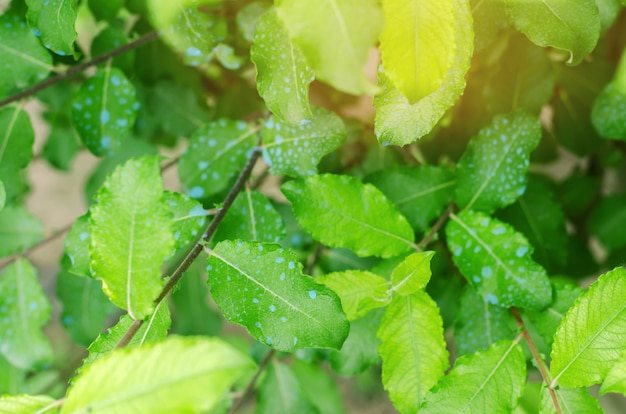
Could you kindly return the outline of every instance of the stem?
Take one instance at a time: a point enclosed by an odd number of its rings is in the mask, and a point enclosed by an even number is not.
[[[239,409],[246,398],[251,392],[259,377],[265,368],[274,356],[276,351],[272,348],[266,355],[259,365],[254,375],[239,398],[231,408],[227,414],[233,414]]]
[[[208,226],[200,242],[195,245],[168,279],[161,292],[154,302],[157,306],[166,298],[180,280],[183,275],[202,251],[204,246],[204,242],[208,241],[214,234],[222,220],[230,208],[252,173],[252,170],[261,153],[259,145],[253,151],[247,162],[234,185],[224,200],[223,205],[217,212]],[[135,320],[129,329],[116,346],[118,348],[126,346],[137,332],[143,323],[143,320]]]
[[[105,61],[110,58],[114,57],[143,45],[157,38],[158,35],[156,31],[151,31],[132,41],[83,63],[71,67],[65,72],[53,77],[47,79],[25,90],[0,101],[0,108],[26,97],[33,95],[82,71],[89,67],[94,66]]]
[[[416,251],[423,251],[423,250],[447,220],[449,216],[453,209],[454,205],[451,203],[444,212],[438,219],[429,232],[417,245]]]
[[[523,320],[516,308],[510,308],[516,320],[518,327],[522,329],[522,333],[536,362],[542,377],[547,386],[556,411],[559,414],[563,414],[554,389],[550,386],[551,380],[550,374],[533,341],[525,327]]]
[[[4,261],[0,265],[0,271],[10,264],[14,262],[21,257],[26,257],[36,250],[53,241],[63,235],[71,229],[73,223],[70,223],[35,244],[21,253],[15,254],[10,257]]]

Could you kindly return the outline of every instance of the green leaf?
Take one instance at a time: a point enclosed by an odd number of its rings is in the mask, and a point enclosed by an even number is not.
[[[580,413],[591,414],[601,414],[605,412],[599,405],[598,399],[593,397],[586,388],[572,388],[560,387],[554,390],[561,410],[560,413],[565,414],[576,414]],[[552,398],[547,387],[542,385],[541,392],[541,401],[539,409],[541,414],[557,414]]]
[[[381,342],[379,351],[383,361],[382,368],[382,382],[396,408],[403,413],[416,412],[427,393],[443,375],[449,364],[443,333],[443,323],[436,303],[424,291],[417,291],[408,296],[395,296],[383,315],[377,335]]]
[[[580,296],[562,320],[555,334],[551,354],[552,362],[550,368],[553,379],[551,385],[557,384],[567,387],[579,387],[588,386],[603,381],[607,374],[626,347],[626,337],[620,333],[626,328],[626,303],[622,299],[626,294],[626,269],[617,268],[602,275],[592,284],[587,292]]]
[[[259,386],[259,392],[257,413],[262,414],[292,414],[290,413],[315,414],[318,412],[304,395],[301,385],[296,377],[289,367],[281,363],[274,358],[265,371],[265,377]]]
[[[90,254],[89,250],[90,242],[90,226],[89,222],[90,212],[86,213],[75,220],[66,236],[64,244],[65,254],[70,261],[70,265],[67,270],[71,273],[82,276],[92,277]]]
[[[329,361],[332,368],[337,374],[344,376],[354,376],[379,363],[380,359],[378,349],[380,342],[376,335],[383,309],[379,308],[370,312],[365,316],[350,322],[350,332],[340,350],[333,350],[330,352]]]
[[[505,6],[500,0],[470,0],[470,6],[474,23],[475,39],[474,41],[476,54],[486,49],[499,39],[501,38],[501,31],[509,25],[508,19],[505,12]]]
[[[621,8],[620,0],[595,0],[599,10],[599,15],[601,26],[601,33],[606,32],[614,23],[619,15]]]
[[[28,372],[13,365],[0,353],[0,395],[9,394],[15,395],[21,392]]]
[[[207,412],[217,403],[236,381],[254,369],[254,364],[250,359],[219,339],[198,337],[171,337],[164,341],[139,347],[119,349],[95,362],[76,379],[68,393],[60,413],[80,413],[94,411],[117,413],[124,412]]]
[[[409,295],[419,290],[424,290],[432,275],[430,267],[431,260],[435,253],[434,251],[427,251],[414,253],[409,256],[393,270],[391,276],[392,290],[398,294],[404,296]]]
[[[0,181],[0,210],[1,212],[4,208],[6,203],[6,193],[3,181],[1,179]]]
[[[378,82],[381,92],[374,97],[374,105],[376,109],[375,130],[378,140],[384,145],[406,145],[419,139],[430,132],[448,109],[452,107],[465,88],[465,74],[469,68],[473,49],[473,35],[471,14],[468,0],[422,1],[417,3],[407,1],[385,1],[383,7],[386,19],[395,23],[386,25],[381,38],[381,47],[383,55],[383,66],[379,69]],[[439,33],[443,29],[443,39],[428,33]]]
[[[101,30],[91,43],[91,56],[99,56],[107,53],[115,49],[122,47],[128,43],[129,39],[123,27],[110,25]],[[118,68],[128,75],[133,74],[135,61],[135,50],[130,50],[110,60],[111,65]],[[109,6],[113,6],[114,2],[98,2]],[[109,64],[108,60],[99,66],[103,67]]]
[[[357,319],[365,315],[371,310],[388,305],[391,301],[391,297],[389,289],[389,282],[385,279],[368,271],[350,270],[342,272],[336,272],[317,277],[316,281],[328,287],[338,294],[341,300],[342,307],[349,321]]]
[[[166,302],[161,302],[152,315],[146,319],[137,332],[126,346],[128,348],[142,345],[146,343],[163,341],[165,339],[170,328],[171,324],[170,312]],[[126,314],[121,317],[118,322],[105,333],[99,335],[88,347],[89,355],[84,360],[79,372],[93,362],[98,359],[116,349],[117,345],[130,328],[134,321],[130,316]]]
[[[326,0],[322,2],[314,0],[280,0],[277,4],[278,15],[282,20],[293,42],[302,50],[316,77],[341,91],[356,95],[365,93],[372,94],[375,90],[374,85],[365,77],[363,70],[370,48],[375,45],[383,23],[383,16],[375,0]]]
[[[20,108],[22,106],[8,106],[10,107],[0,108],[0,180],[4,181],[5,188],[9,201],[16,192],[16,187],[20,184],[15,182],[18,171],[27,166],[31,160],[33,155],[34,132],[28,114]],[[0,63],[0,79],[2,76],[2,63]],[[1,16],[0,18],[0,33],[2,29]],[[0,39],[0,50],[2,47],[2,43]]]
[[[150,112],[160,123],[165,132],[174,136],[188,136],[196,129],[202,127],[208,123],[210,118],[207,108],[203,105],[199,99],[198,94],[189,88],[181,88],[179,84],[164,79],[154,86],[148,93],[148,108]]]
[[[314,107],[312,111],[311,120],[302,122],[298,125],[292,125],[282,122],[274,117],[270,117],[262,129],[263,151],[264,160],[269,164],[272,174],[285,174],[293,176],[305,176],[317,173],[317,167],[322,157],[336,150],[346,138],[346,128],[342,119],[334,113],[322,108]]]
[[[598,134],[604,138],[626,140],[626,122],[623,116],[624,111],[626,111],[626,90],[617,86],[614,82],[610,82],[602,91],[593,103],[591,114],[591,120],[594,127]]]
[[[263,15],[256,24],[254,38],[250,53],[251,60],[255,65],[257,72],[256,83],[259,93],[266,103],[267,107],[280,119],[289,124],[297,124],[306,119],[310,119],[312,115],[308,99],[308,91],[310,83],[314,80],[314,72],[308,64],[302,51],[291,40],[282,22],[278,17],[276,11],[272,9]]]
[[[84,145],[96,156],[110,155],[118,149],[134,125],[139,105],[134,87],[120,69],[108,67],[98,69],[94,75],[82,84],[79,90],[75,93],[72,104],[72,117],[74,125]]]
[[[152,24],[159,32],[160,38],[174,50],[182,54],[184,63],[191,66],[198,66],[205,65],[213,59],[213,51],[219,42],[226,36],[223,18],[218,15],[204,12],[200,7],[204,5],[210,5],[216,0],[185,0],[174,2],[164,2],[160,0],[148,0],[149,18]]]
[[[70,171],[73,159],[79,150],[78,141],[75,130],[68,125],[66,126],[57,126],[51,130],[42,151],[42,155],[50,165],[59,170],[66,171]]]
[[[622,230],[626,223],[626,195],[613,195],[601,199],[593,209],[588,224],[588,228],[589,232],[598,238],[598,239],[607,249],[612,250],[626,245],[626,235]]]
[[[560,205],[555,201],[553,193],[549,187],[538,179],[530,177],[526,191],[517,201],[500,212],[497,217],[511,224],[527,238],[530,244],[534,247],[533,258],[549,270],[566,263],[567,255],[567,234],[565,224],[565,217]]]
[[[600,389],[600,394],[605,394],[610,392],[626,394],[626,350],[610,369],[605,378]]]
[[[491,124],[481,130],[470,142],[465,152],[457,164],[457,171],[456,203],[462,208],[478,210],[490,213],[499,208],[509,205],[525,192],[526,184],[526,174],[529,163],[529,154],[538,144],[541,137],[541,127],[538,119],[524,112],[516,112],[512,114],[495,116]]]
[[[374,185],[384,193],[395,205],[411,224],[414,229],[419,232],[424,232],[435,218],[439,217],[445,208],[449,204],[453,197],[456,180],[454,175],[449,169],[427,165],[422,165],[415,167],[398,167],[386,168],[367,177],[366,181]]]
[[[102,291],[102,285],[100,281],[84,276],[78,276],[62,269],[57,276],[56,288],[57,296],[63,305],[61,316],[61,322],[73,340],[80,345],[87,346],[94,340],[103,329],[108,318],[114,309],[108,298]]]
[[[77,15],[77,10],[78,0],[26,0],[28,11],[26,16],[29,24],[35,35],[40,38],[43,45],[48,49],[61,56],[73,55],[76,60],[79,54],[74,50],[74,43],[77,37],[75,26]]]
[[[468,286],[464,290],[456,316],[454,331],[455,344],[459,355],[470,354],[481,350],[485,350],[498,341],[506,339],[514,339],[516,334],[516,322],[509,309],[490,304],[472,288]]]
[[[245,40],[252,42],[257,29],[256,28],[260,20],[271,7],[271,4],[261,1],[253,1],[240,9],[237,14],[236,20],[239,31]]]
[[[124,0],[111,0],[103,2],[98,0],[89,0],[88,3],[89,8],[92,12],[96,20],[110,20],[114,19],[124,4]]]
[[[17,259],[16,261],[8,265],[0,276],[0,352],[11,364],[24,369],[39,368],[52,361],[53,350],[49,341],[42,333],[42,327],[50,320],[51,307],[37,278],[36,270],[26,259]]]
[[[254,191],[246,191],[239,194],[218,228],[213,240],[240,239],[252,241],[269,242],[278,243],[285,237],[285,227],[283,223],[283,219],[270,202],[262,193]]]
[[[9,205],[4,208],[0,213],[0,257],[6,256],[20,252],[34,245],[44,238],[44,226],[39,220],[22,207]]]
[[[551,301],[551,288],[549,280],[544,269],[530,258],[532,247],[523,235],[517,232],[510,226],[482,213],[465,210],[458,215],[451,214],[451,220],[446,227],[447,243],[454,262],[468,281],[485,299],[487,303],[507,307],[513,306],[538,310],[547,306]]]
[[[52,69],[52,58],[48,51],[43,47],[22,19],[10,12],[0,16],[0,61],[0,96],[4,96],[15,89],[29,86],[46,78]]]
[[[284,250],[277,245],[239,241],[222,241],[210,253],[207,267],[212,296],[226,318],[232,322],[245,326],[250,334],[259,341],[278,350],[289,352],[303,348],[340,348],[349,331],[349,325],[341,308],[340,300],[333,291],[302,273],[302,266],[293,252],[289,250]]]
[[[207,212],[199,202],[186,195],[174,192],[164,191],[162,200],[169,208],[174,218],[174,222],[171,228],[174,238],[174,245],[171,254],[181,249],[197,238],[203,231],[207,224]]]
[[[44,395],[30,395],[23,394],[19,395],[5,395],[0,397],[0,412],[16,414],[25,414],[40,413],[38,414],[52,413],[56,412],[56,408],[51,408],[46,410],[42,410],[55,402],[55,399]]]
[[[202,198],[219,192],[228,187],[229,182],[244,165],[247,158],[247,154],[256,144],[255,130],[242,121],[236,121],[221,119],[196,130],[190,138],[189,146],[181,157],[178,166],[178,173],[186,191],[191,197]]]
[[[540,46],[548,46],[568,52],[569,56],[567,63],[573,65],[580,64],[587,54],[595,48],[600,32],[600,21],[598,8],[594,0],[581,0],[573,3],[556,0],[544,0],[540,2],[524,2],[516,0],[503,0],[506,4],[506,11],[516,28],[526,35],[534,43]]]
[[[515,342],[506,340],[495,343],[487,350],[459,357],[450,373],[440,381],[427,397],[425,402],[419,410],[420,414],[425,413],[461,412],[476,413],[497,413],[512,412],[523,392],[526,378],[526,361],[521,347]]]
[[[291,365],[291,369],[300,383],[304,395],[317,410],[318,413],[331,414],[345,414],[346,412],[343,406],[343,401],[339,385],[328,373],[323,367],[318,364],[308,363],[296,358]]]
[[[354,177],[325,174],[287,182],[282,186],[281,190],[291,204],[298,223],[316,239],[329,246],[349,248],[360,256],[377,256],[385,258],[399,255],[413,247],[413,232],[407,220],[397,211],[393,205],[380,191],[370,184],[364,184]]]
[[[163,190],[157,157],[146,157],[131,160],[115,169],[102,186],[96,197],[97,204],[91,207],[90,226],[90,246],[91,268],[95,277],[102,279],[104,290],[114,304],[126,310],[133,319],[142,319],[152,312],[155,300],[161,290],[162,285],[160,268],[165,258],[169,254],[174,243],[174,237],[170,230],[173,224],[173,218],[167,205],[162,199]]]
[[[562,319],[566,313],[572,306],[577,298],[581,295],[583,289],[573,284],[553,281],[553,301],[548,307],[540,311],[530,310],[523,312],[529,319],[533,326],[542,337],[547,345],[551,346],[553,342],[555,333]]]

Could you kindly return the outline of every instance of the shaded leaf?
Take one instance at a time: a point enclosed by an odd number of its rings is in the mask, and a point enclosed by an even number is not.
[[[368,313],[364,316],[350,322],[350,333],[339,350],[331,350],[329,360],[332,369],[338,374],[344,376],[353,376],[361,373],[372,366],[377,365],[380,361],[380,356],[378,350],[380,342],[376,335],[384,308],[378,308]]]
[[[540,310],[551,302],[551,286],[545,270],[530,258],[532,247],[522,234],[518,233],[510,226],[482,213],[465,210],[458,215],[452,214],[446,229],[448,247],[452,254],[453,260],[465,278],[485,299],[487,303],[507,307],[513,306]]]
[[[322,108],[314,107],[310,116],[311,120],[302,122],[298,125],[291,125],[280,121],[274,117],[269,118],[262,129],[263,151],[264,160],[269,164],[272,174],[285,174],[293,176],[304,176],[317,173],[317,167],[322,157],[336,150],[342,143],[346,137],[346,128],[342,119],[334,113]]]
[[[78,142],[75,131],[69,126],[58,127],[58,126],[52,129],[43,148],[42,155],[50,165],[57,169],[64,171],[70,171],[72,162],[79,149]]]
[[[443,333],[443,325],[437,304],[424,292],[418,291],[408,296],[395,296],[383,315],[377,335],[380,340],[379,351],[383,361],[382,368],[382,382],[396,408],[403,413],[416,411],[428,392],[443,375],[449,364]]]
[[[626,245],[626,235],[623,230],[626,225],[626,195],[614,195],[603,198],[599,202],[594,208],[589,218],[588,227],[590,233],[597,237],[600,242],[608,249],[612,250]]]
[[[247,154],[254,146],[256,141],[255,130],[249,127],[245,122],[221,119],[196,130],[190,138],[189,146],[181,157],[178,166],[178,175],[184,186],[186,192],[193,198],[202,198],[219,192],[228,187],[229,182],[244,165],[247,158]]]
[[[594,0],[581,0],[574,3],[557,0],[544,0],[540,2],[522,2],[515,0],[504,0],[507,13],[515,27],[526,35],[531,41],[540,46],[550,46],[568,52],[569,56],[567,63],[573,65],[579,64],[595,47],[599,37],[600,29],[600,21],[598,8]]]
[[[99,411],[118,412],[122,411],[143,412],[205,412],[211,409],[223,396],[235,381],[248,374],[254,369],[254,364],[250,359],[219,339],[211,338],[170,337],[166,340],[140,347],[119,349],[95,362],[75,380],[67,395],[60,413]]]
[[[20,252],[34,245],[44,238],[44,226],[40,221],[21,206],[17,206],[7,205],[0,213],[0,257],[6,256]]]
[[[245,326],[250,334],[260,342],[279,350],[290,352],[302,348],[340,348],[349,331],[349,325],[341,308],[340,300],[333,291],[302,273],[302,266],[293,252],[289,250],[284,250],[277,245],[239,241],[222,241],[210,253],[208,263],[209,283],[214,300],[226,318],[232,322]]]
[[[302,51],[315,73],[316,77],[341,91],[356,95],[366,93],[370,94],[374,92],[374,85],[365,77],[363,70],[370,48],[374,46],[382,28],[383,16],[374,0],[351,0],[343,1],[329,0],[321,2],[314,0],[281,0],[277,5],[278,14],[286,27],[292,40]]]
[[[291,369],[300,383],[302,387],[303,394],[318,411],[319,413],[328,414],[345,414],[345,410],[343,406],[343,401],[339,385],[327,372],[323,367],[317,364],[309,363],[296,359],[291,366]]]
[[[89,8],[92,12],[94,16],[97,20],[110,20],[115,18],[121,8],[124,4],[124,0],[110,0],[105,2],[97,0],[89,0],[88,2]]]
[[[43,335],[42,328],[50,319],[51,307],[37,278],[36,271],[26,259],[18,259],[6,267],[0,276],[0,352],[11,364],[24,369],[37,369],[51,362],[53,355],[53,349],[47,338]]]
[[[90,253],[89,251],[90,241],[90,226],[89,222],[90,212],[86,213],[75,220],[66,236],[64,244],[65,254],[70,262],[67,270],[71,273],[82,276],[92,277]]]
[[[118,27],[113,25],[109,25],[102,30],[98,34],[93,40],[91,44],[91,56],[100,56],[118,48],[122,47],[128,43],[129,39],[123,27]],[[130,76],[133,74],[133,69],[135,58],[135,50],[129,50],[109,61],[105,62],[99,66],[103,67],[109,64],[118,68]],[[115,6],[113,3],[119,0],[104,2],[97,2],[108,6]]]
[[[457,175],[456,202],[461,208],[478,210],[490,213],[497,209],[511,204],[524,193],[526,186],[526,174],[529,163],[529,154],[538,144],[541,137],[541,128],[537,118],[524,112],[516,112],[512,114],[495,116],[491,124],[481,130],[470,142],[465,152],[457,164]]]
[[[31,125],[31,121],[27,113],[21,109],[21,106],[9,106],[0,109],[0,178],[4,183],[7,198],[11,200],[19,191],[20,184],[18,172],[29,164],[33,155],[34,132]],[[0,82],[3,75],[2,68],[2,59],[0,59]],[[2,28],[2,16],[0,16],[0,36]],[[0,51],[3,46],[0,38]]]
[[[389,282],[385,279],[368,271],[350,270],[342,272],[336,272],[317,277],[315,280],[331,289],[340,297],[343,310],[350,321],[357,319],[367,314],[370,310],[385,306],[391,302],[391,297],[389,289]]]
[[[561,410],[560,413],[567,414],[576,414],[580,413],[593,414],[601,414],[605,412],[599,405],[599,401],[591,395],[587,389],[583,388],[572,388],[560,387],[554,390]],[[542,386],[541,391],[541,401],[539,409],[541,414],[557,414],[552,398],[546,386]]]
[[[202,234],[207,224],[207,212],[199,202],[184,194],[168,191],[163,191],[163,201],[169,208],[175,221],[171,227],[174,239],[174,245],[171,254],[175,254],[175,252],[183,248]]]
[[[270,414],[283,414],[300,413],[305,414],[309,413],[314,414],[318,413],[304,394],[300,383],[292,371],[288,366],[281,363],[274,358],[265,371],[265,376],[263,380],[259,385],[259,392],[257,412],[261,414],[265,413]]]
[[[598,134],[604,138],[626,140],[626,121],[623,115],[626,110],[626,88],[623,88],[612,82],[607,85],[593,103],[591,114],[592,123]],[[626,67],[626,59],[624,64]]]
[[[378,74],[378,84],[382,91],[374,97],[374,105],[376,109],[375,130],[378,140],[384,145],[406,145],[419,139],[430,132],[448,109],[452,107],[465,88],[465,74],[469,68],[473,49],[473,33],[468,0],[447,0],[443,2],[430,0],[421,2],[401,1],[388,1],[383,4],[386,20],[395,22],[386,26],[381,38],[381,48],[383,52],[383,63]],[[425,60],[418,60],[418,67],[403,74],[404,58],[419,55]],[[438,33],[443,26],[444,39],[430,35],[422,36],[415,42],[417,31],[423,34],[422,30]],[[418,85],[416,80],[422,77],[428,80],[423,87],[413,87]],[[423,56],[419,43],[422,39],[427,45]],[[408,97],[401,90],[414,89]],[[406,67],[414,68],[413,62]]]
[[[75,94],[72,101],[72,120],[84,145],[96,156],[109,155],[117,151],[134,125],[139,105],[134,87],[121,70],[107,66],[97,70],[95,74],[84,82]]]
[[[620,333],[626,328],[626,303],[622,299],[626,294],[626,269],[617,268],[602,275],[590,286],[589,290],[579,297],[562,320],[555,334],[551,354],[552,362],[550,368],[553,379],[551,385],[557,384],[567,387],[578,387],[589,386],[603,381],[607,374],[626,347],[626,337]]]
[[[413,245],[413,232],[408,222],[395,208],[392,204],[380,191],[370,184],[364,184],[354,177],[325,174],[287,182],[282,186],[281,190],[292,204],[293,210],[299,224],[315,238],[328,246],[349,248],[360,256],[370,256],[389,257],[398,255],[409,250]]]
[[[274,9],[267,12],[256,21],[254,38],[250,52],[250,57],[256,68],[257,72],[256,83],[259,93],[264,100],[268,108],[280,119],[289,124],[297,124],[306,119],[310,119],[312,115],[308,99],[308,91],[310,83],[314,80],[314,73],[300,48],[293,43],[282,22]],[[263,3],[251,3],[261,8]]]
[[[516,405],[519,398],[523,393],[526,377],[526,361],[521,347],[515,342],[505,340],[496,343],[486,350],[459,357],[449,374],[442,379],[426,398],[425,402],[420,409],[419,413],[465,412],[470,413],[484,413],[511,412]]]
[[[173,224],[172,214],[162,199],[162,184],[157,157],[145,157],[131,160],[120,166],[108,177],[96,196],[97,204],[91,207],[90,226],[90,246],[91,268],[95,276],[102,280],[104,290],[114,304],[126,310],[133,319],[142,319],[153,311],[153,302],[160,293],[162,284],[160,267],[174,244],[174,237],[170,230]]]
[[[75,28],[77,13],[78,0],[25,0],[28,7],[27,19],[32,30],[46,48],[61,56],[69,55],[73,55],[76,60],[79,54],[75,52],[74,45],[77,35]]]

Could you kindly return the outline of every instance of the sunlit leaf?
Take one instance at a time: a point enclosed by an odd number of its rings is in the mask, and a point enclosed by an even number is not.
[[[389,284],[387,280],[370,272],[355,270],[349,270],[342,272],[336,272],[317,277],[316,281],[332,289],[340,297],[343,310],[350,321],[359,318],[363,316],[373,309],[385,306],[391,302],[391,296],[389,290]]]
[[[271,242],[276,243],[280,242],[285,236],[285,227],[282,218],[267,198],[262,193],[254,191],[248,191],[239,194],[218,228],[215,235],[214,240],[239,239],[251,241]]]
[[[297,124],[312,116],[308,98],[309,85],[314,79],[314,73],[308,64],[303,52],[290,39],[286,29],[274,10],[270,10],[261,17],[256,25],[256,30],[250,53],[251,59],[257,70],[256,84],[260,94],[269,109],[280,119],[289,124]]]
[[[580,296],[562,320],[555,334],[551,354],[552,362],[550,368],[553,380],[551,385],[557,384],[568,387],[578,387],[589,386],[603,381],[606,376],[626,347],[626,337],[620,333],[626,328],[626,302],[622,299],[626,294],[626,269],[617,268],[602,275],[590,286],[589,290]]]
[[[238,12],[236,19],[238,28],[240,32],[247,41],[252,42],[256,31],[256,27],[262,17],[272,5],[263,1],[254,1],[242,7]]]
[[[4,208],[6,203],[6,193],[3,181],[1,179],[0,181],[0,210],[1,212]]]
[[[419,413],[454,413],[458,412],[477,413],[497,413],[512,412],[523,392],[526,378],[526,363],[523,351],[519,345],[514,342],[506,340],[495,343],[487,350],[459,357],[449,374],[442,379],[426,398],[425,402],[420,409]]]
[[[42,328],[50,319],[51,306],[38,280],[35,268],[25,259],[18,259],[5,268],[0,276],[0,352],[13,365],[26,369],[40,368],[45,364],[50,363],[53,356],[53,349],[47,338],[43,335]]]
[[[383,315],[377,335],[380,340],[379,352],[383,361],[382,368],[382,382],[396,408],[403,413],[416,412],[427,393],[443,375],[449,364],[443,333],[443,323],[436,304],[424,291],[418,291],[408,296],[395,296]]]
[[[600,389],[600,393],[603,394],[611,392],[620,393],[626,395],[626,351],[622,353],[622,354],[616,363],[612,366],[608,372],[604,381]]]
[[[273,117],[269,118],[261,131],[263,143],[263,153],[265,161],[269,164],[273,174],[285,174],[293,176],[304,176],[317,173],[317,167],[322,157],[336,150],[342,143],[346,137],[346,128],[341,118],[332,112],[322,108],[314,107],[311,114],[311,120],[302,122],[298,125],[292,125],[280,121]]]
[[[52,58],[49,53],[40,43],[23,20],[13,13],[9,12],[0,16],[0,61],[0,96],[4,96],[8,92],[28,86],[44,79],[50,72],[52,68]]]
[[[187,193],[193,198],[202,198],[219,192],[228,187],[229,182],[244,165],[247,158],[247,154],[254,146],[256,142],[255,131],[242,121],[236,121],[221,119],[196,130],[190,138],[189,146],[178,162],[178,173]]]
[[[25,0],[28,7],[27,18],[30,26],[36,36],[39,37],[43,45],[48,49],[61,56],[68,55],[74,55],[75,59],[79,55],[75,52],[74,45],[77,35],[75,28],[77,13],[78,0]]]
[[[505,12],[504,4],[499,0],[470,0],[470,4],[474,23],[475,38],[474,45],[476,54],[488,48],[494,42],[501,38],[501,31],[509,25],[509,22]]]
[[[205,412],[211,409],[229,389],[233,383],[254,370],[254,364],[250,359],[219,339],[202,337],[170,337],[169,339],[140,347],[119,349],[95,362],[75,380],[67,395],[62,407],[61,414],[94,411],[109,412]]]
[[[364,75],[363,68],[368,56],[369,49],[375,45],[383,23],[383,16],[375,0],[326,0],[321,2],[314,0],[281,0],[277,2],[278,13],[294,43],[301,49],[314,71],[317,78],[342,91],[353,94],[374,93],[374,86]]]
[[[75,220],[66,236],[64,246],[65,250],[65,254],[70,262],[67,270],[72,274],[91,277],[90,258],[89,248],[90,242],[89,212]]]
[[[174,244],[172,254],[176,251],[186,246],[200,235],[206,226],[207,222],[207,212],[199,202],[184,194],[168,191],[163,192],[163,201],[169,208],[174,217],[174,222],[171,228],[174,238]]]
[[[391,274],[392,290],[398,294],[404,296],[414,293],[415,291],[425,289],[426,286],[431,276],[430,262],[435,253],[434,251],[427,251],[412,254],[396,267]]]
[[[478,210],[490,213],[496,209],[513,203],[518,197],[524,193],[526,186],[526,174],[529,163],[529,154],[538,144],[541,137],[541,128],[537,118],[524,112],[516,112],[512,114],[496,116],[490,125],[482,129],[470,142],[465,152],[457,164],[457,175],[456,202],[462,208]]]
[[[592,107],[591,118],[595,130],[604,138],[626,140],[626,121],[623,115],[626,110],[626,88],[623,88],[613,83],[609,83],[595,100]]]
[[[208,264],[209,283],[214,300],[226,318],[232,322],[245,326],[250,334],[259,341],[282,351],[292,351],[302,348],[340,348],[349,331],[349,324],[341,308],[340,300],[333,291],[302,273],[302,266],[293,252],[289,250],[283,250],[279,245],[237,241],[222,241],[210,253]]]
[[[5,395],[0,398],[0,412],[16,414],[27,414],[38,413],[42,414],[49,413],[55,413],[57,408],[53,407],[48,410],[42,410],[56,401],[52,397],[41,395],[29,395],[23,394],[21,395]]]
[[[120,69],[108,67],[98,69],[94,75],[83,83],[74,96],[72,104],[72,116],[73,122],[83,143],[95,156],[109,155],[116,152],[134,125],[140,103],[137,101],[135,88]]]
[[[564,2],[560,0],[526,1],[512,0],[503,0],[506,4],[506,11],[516,28],[525,34],[531,41],[540,46],[550,46],[568,52],[569,56],[568,64],[577,65],[595,48],[600,32],[600,21],[598,8],[594,0],[581,0],[574,2]]]
[[[43,238],[44,234],[44,228],[42,223],[21,206],[16,206],[8,205],[0,213],[0,257],[7,256],[14,253],[17,253],[32,246]]]
[[[378,75],[378,83],[382,91],[374,97],[374,105],[376,109],[375,130],[378,140],[384,145],[407,145],[429,133],[462,93],[465,87],[465,74],[469,68],[473,49],[473,34],[468,0],[423,1],[418,2],[404,1],[387,1],[383,3],[386,20],[395,22],[386,25],[381,38],[382,59],[383,63]]]
[[[530,258],[532,247],[523,235],[517,232],[510,226],[482,213],[466,211],[458,215],[452,214],[446,229],[448,247],[452,254],[452,259],[468,281],[485,299],[487,303],[507,307],[515,306],[532,309],[542,309],[551,302],[552,294],[550,283],[545,270]]]
[[[481,350],[485,350],[498,341],[506,339],[514,339],[516,332],[516,322],[510,310],[496,305],[491,304],[487,301],[471,287],[467,287],[463,293],[457,313],[454,328],[454,340],[459,355],[470,354]]]
[[[328,246],[349,248],[360,256],[368,256],[373,255],[383,257],[395,256],[407,251],[412,245],[414,235],[409,223],[380,191],[370,184],[364,184],[354,177],[325,174],[287,182],[280,188],[292,205],[293,211],[300,225],[317,239]]]
[[[386,168],[367,177],[367,181],[374,185],[384,193],[407,219],[415,230],[419,232],[424,232],[435,218],[439,217],[454,195],[454,187],[456,180],[452,171],[444,168],[427,165],[422,165],[415,167],[398,167]]]
[[[580,413],[591,414],[601,414],[605,412],[599,405],[598,399],[593,397],[586,388],[573,388],[559,387],[554,390],[560,407],[560,411],[556,410],[553,400],[546,386],[542,386],[541,391],[541,401],[539,409],[540,414],[555,414],[559,413],[566,414],[576,414]]]
[[[258,414],[292,414],[290,413],[315,414],[318,412],[305,397],[300,383],[288,366],[273,359],[265,371],[265,377],[259,385],[258,410]]]
[[[114,170],[98,192],[95,205],[91,207],[90,226],[90,247],[91,269],[95,276],[102,280],[104,290],[114,304],[128,311],[129,315],[135,319],[142,319],[152,312],[155,300],[161,290],[162,283],[160,267],[174,244],[174,237],[170,230],[173,223],[173,217],[167,205],[162,199],[163,190],[157,157],[145,157],[129,161]]]

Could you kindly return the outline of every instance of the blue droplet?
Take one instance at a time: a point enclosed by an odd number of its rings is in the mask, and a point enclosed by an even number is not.
[[[196,205],[190,210],[188,215],[193,217],[198,216],[203,216],[207,213],[201,205]]]
[[[269,310],[272,312],[275,312],[276,310],[275,304],[274,306],[273,304],[269,306]]]
[[[310,298],[313,299],[315,299],[317,295],[316,291],[314,289],[310,289],[308,293]]]
[[[82,232],[81,234],[80,232],[79,238],[83,241],[87,239],[89,237],[89,233],[87,232]]]
[[[198,48],[191,46],[187,48],[186,53],[187,56],[195,56],[197,57],[202,56],[202,53]]]
[[[109,110],[103,109],[100,114],[100,121],[103,125],[104,124],[108,123],[110,119],[110,115],[108,111]]]
[[[493,272],[492,273],[492,269],[490,266],[486,266],[482,268],[481,273],[483,277],[488,277],[492,276]]]
[[[193,197],[194,198],[198,198],[202,197],[204,193],[204,189],[200,187],[196,186],[197,187],[194,187],[188,191],[189,196]]]
[[[258,298],[253,298],[252,301],[253,303],[258,304],[259,302]]]
[[[527,246],[521,246],[516,249],[516,256],[521,258],[522,257],[527,253],[529,249],[528,248]]]
[[[282,257],[279,257],[275,259],[275,263],[281,263],[285,261],[286,260]]]

